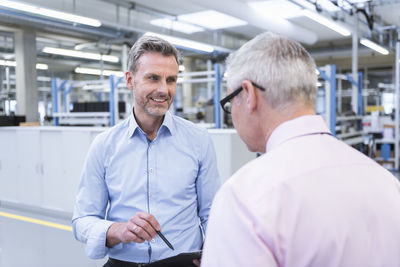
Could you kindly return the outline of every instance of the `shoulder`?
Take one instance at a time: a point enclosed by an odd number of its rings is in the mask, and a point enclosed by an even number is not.
[[[209,135],[206,129],[198,126],[192,122],[182,118],[175,115],[171,115],[174,123],[175,129],[176,130],[178,134],[182,134],[187,135],[194,138],[205,138],[209,137]]]
[[[263,196],[276,189],[279,185],[283,183],[285,179],[280,175],[278,170],[280,167],[274,164],[275,160],[271,155],[265,154],[253,160],[252,160],[243,166],[230,177],[223,186],[224,187],[239,199],[246,199],[252,202],[252,199],[257,197],[257,192],[262,192]]]
[[[277,171],[283,167],[279,163],[281,162],[280,155],[276,155],[273,151],[262,155],[250,161],[237,170],[228,181],[230,183],[233,185],[239,184],[241,187],[245,184],[262,183],[266,183],[262,186],[272,186],[282,181],[283,180],[280,175],[276,175],[281,172]],[[266,176],[269,179],[265,179]]]
[[[129,119],[126,119],[114,126],[109,128],[97,135],[93,141],[93,145],[102,146],[102,147],[106,147],[113,143],[113,142],[116,138],[118,140],[128,133],[129,121]]]

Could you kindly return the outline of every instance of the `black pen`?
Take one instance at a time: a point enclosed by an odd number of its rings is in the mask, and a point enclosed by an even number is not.
[[[160,231],[156,231],[156,232],[160,237],[168,246],[170,249],[174,250],[173,246],[171,244]]]

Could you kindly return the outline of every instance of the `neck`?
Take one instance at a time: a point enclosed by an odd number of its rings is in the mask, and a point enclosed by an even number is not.
[[[146,134],[148,138],[152,141],[156,136],[159,129],[163,121],[165,115],[163,116],[154,116],[144,112],[141,112],[136,109],[134,109],[134,113],[135,119],[137,123],[140,127]]]
[[[302,116],[309,115],[315,115],[314,107],[306,105],[291,104],[281,108],[268,108],[267,107],[268,111],[263,113],[264,115],[262,119],[263,122],[267,122],[262,124],[263,135],[265,139],[264,140],[264,150],[267,143],[273,131],[281,124],[285,122]]]

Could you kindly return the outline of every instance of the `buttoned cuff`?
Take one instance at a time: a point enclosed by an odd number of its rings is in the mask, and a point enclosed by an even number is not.
[[[91,229],[86,244],[85,250],[86,254],[89,258],[96,259],[104,258],[107,254],[109,250],[109,249],[106,245],[106,234],[109,228],[114,222],[105,220],[99,220]]]

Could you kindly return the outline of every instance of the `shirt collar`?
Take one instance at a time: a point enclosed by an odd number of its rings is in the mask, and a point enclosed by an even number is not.
[[[168,110],[164,116],[163,122],[159,130],[160,133],[165,127],[165,130],[169,132],[172,136],[173,135],[175,131],[174,128],[172,115]],[[141,132],[144,134],[145,134],[143,130],[141,129],[136,120],[132,109],[132,113],[129,119],[128,134],[129,138],[133,136],[136,133]]]
[[[323,134],[331,134],[325,122],[321,116],[317,115],[305,115],[285,122],[279,125],[272,133],[266,144],[266,152],[270,151],[284,142],[290,139],[301,136],[320,133]]]

